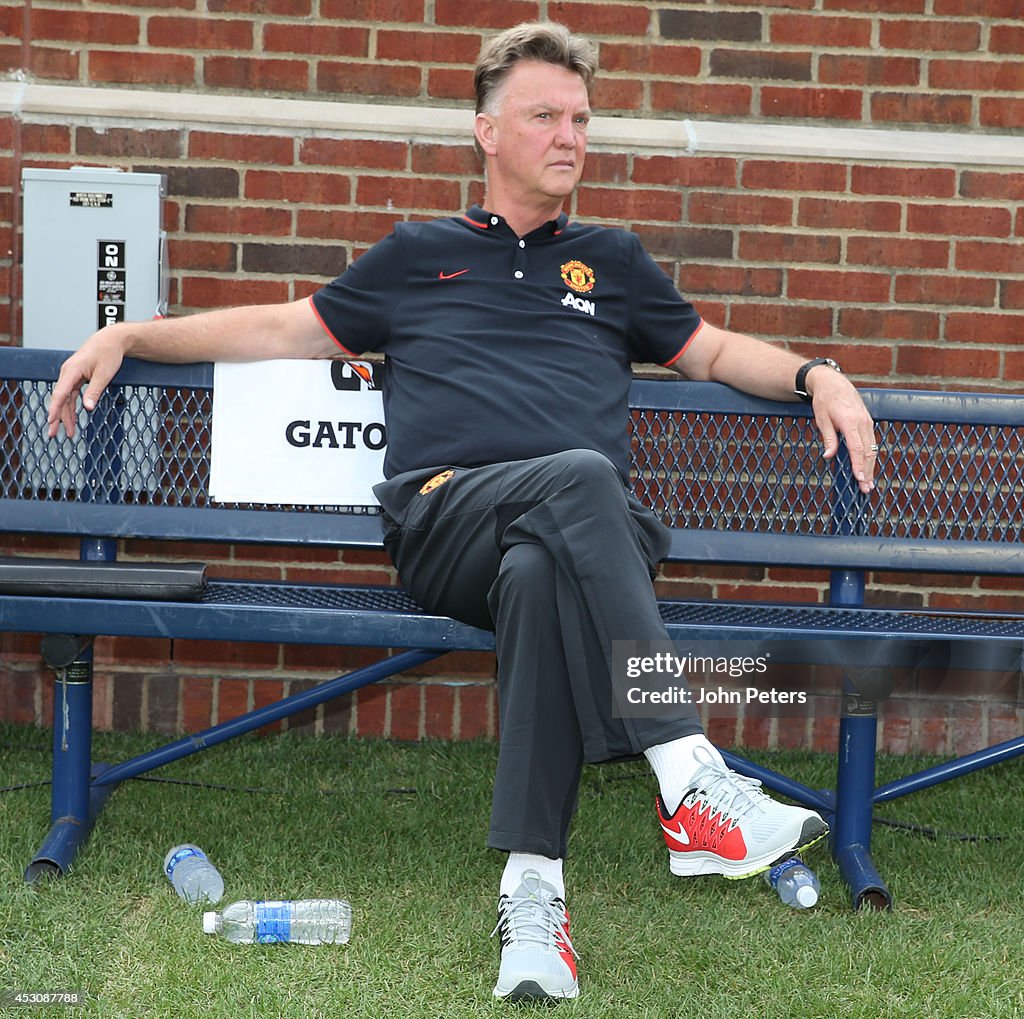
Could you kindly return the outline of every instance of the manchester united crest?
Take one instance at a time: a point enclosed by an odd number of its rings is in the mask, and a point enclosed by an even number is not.
[[[448,469],[436,475],[427,481],[419,490],[419,495],[425,495],[433,491],[451,479],[455,474],[454,470]]]
[[[564,283],[572,290],[578,293],[588,293],[594,288],[596,280],[593,270],[583,262],[577,260],[573,260],[561,265],[561,276]]]

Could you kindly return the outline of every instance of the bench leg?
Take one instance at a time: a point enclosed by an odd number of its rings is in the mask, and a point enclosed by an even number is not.
[[[93,674],[91,646],[87,646],[66,666],[57,670],[54,694],[53,744],[50,831],[25,872],[25,881],[30,884],[45,878],[56,877],[66,873],[79,848],[87,838],[97,814],[114,786],[94,790],[91,785],[91,753]]]
[[[845,698],[841,723],[836,793],[814,789],[730,752],[722,751],[726,763],[733,770],[761,781],[765,787],[821,814],[831,826],[832,854],[851,893],[853,908],[892,909],[892,896],[874,866],[870,851],[872,816],[874,796],[877,709],[875,701],[854,695]]]
[[[441,656],[447,651],[428,649],[403,652],[214,727],[116,765],[91,765],[92,693],[92,649],[87,646],[67,668],[59,670],[54,701],[54,735],[51,831],[25,873],[26,883],[65,874],[81,845],[85,842],[104,803],[118,783],[253,730],[267,724]]]
[[[892,909],[892,896],[874,866],[870,851],[874,793],[877,726],[877,702],[846,692],[840,723],[835,815],[832,842],[833,856],[850,891],[854,908]]]

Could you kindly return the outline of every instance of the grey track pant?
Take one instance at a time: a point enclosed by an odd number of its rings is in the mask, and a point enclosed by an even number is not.
[[[697,712],[679,718],[626,719],[614,717],[611,678],[613,640],[668,640],[650,580],[667,546],[668,534],[661,522],[627,492],[615,467],[603,454],[588,450],[573,450],[540,458],[469,469],[454,468],[451,477],[421,493],[423,486],[446,468],[409,472],[375,487],[385,514],[385,543],[406,589],[422,607],[496,632],[500,741],[488,845],[500,849],[564,857],[583,764],[637,754],[654,745],[702,730]]]

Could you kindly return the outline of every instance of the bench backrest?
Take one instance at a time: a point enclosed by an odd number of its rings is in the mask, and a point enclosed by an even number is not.
[[[852,484],[844,449],[830,465],[824,461],[808,406],[755,399],[718,384],[638,379],[631,390],[632,469],[636,493],[674,529],[673,560],[791,564],[858,569],[916,569],[942,572],[1024,574],[1024,397],[893,390],[863,391],[879,430],[880,470],[876,491],[866,498]],[[374,509],[315,506],[293,507],[214,503],[208,496],[213,365],[174,366],[127,361],[93,415],[80,414],[78,437],[48,441],[45,434],[46,403],[64,353],[0,347],[0,531],[72,535],[379,547],[380,522]]]
[[[636,381],[634,385],[634,458],[638,494],[675,529],[672,558],[680,560],[946,572],[1024,574],[1024,398],[1000,395],[899,390],[861,390],[875,423],[880,449],[875,491],[864,497],[853,482],[845,447],[826,464],[809,406],[760,400],[714,384]]]

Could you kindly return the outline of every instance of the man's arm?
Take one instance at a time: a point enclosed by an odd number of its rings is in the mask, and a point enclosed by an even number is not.
[[[727,331],[705,323],[684,353],[671,367],[688,379],[722,382],[752,395],[775,400],[795,400],[794,385],[796,372],[808,359],[747,335]],[[839,433],[845,438],[852,469],[862,492],[872,491],[877,448],[873,421],[856,389],[846,376],[825,365],[811,368],[805,379],[807,391],[811,396],[815,422],[822,438],[825,458],[834,457],[839,447]]]
[[[305,359],[338,357],[344,354],[322,326],[308,299],[288,303],[220,310],[179,318],[142,322],[117,323],[99,330],[65,361],[52,394],[48,417],[50,438],[56,435],[62,422],[68,436],[75,434],[76,394],[87,383],[82,402],[90,412],[126,356],[169,363],[190,363],[200,361],[252,361],[276,358]]]

